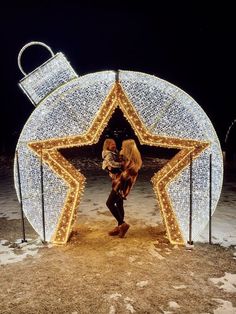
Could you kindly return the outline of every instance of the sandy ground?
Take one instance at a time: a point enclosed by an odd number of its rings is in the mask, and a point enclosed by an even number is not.
[[[236,259],[235,246],[228,237],[228,243],[225,247],[218,244],[195,243],[193,250],[171,245],[168,241],[150,185],[146,184],[150,172],[144,170],[126,205],[127,221],[132,225],[124,240],[117,237],[110,237],[106,234],[114,225],[114,220],[104,206],[104,201],[107,195],[97,194],[94,198],[95,186],[88,177],[88,194],[84,198],[80,208],[77,228],[77,232],[73,233],[67,245],[63,246],[43,245],[29,223],[26,220],[26,231],[28,242],[21,244],[21,224],[19,212],[19,207],[14,190],[11,172],[11,162],[4,160],[0,178],[0,237],[1,241],[0,256],[0,313],[106,313],[110,314],[129,313],[192,313],[201,314],[205,313],[226,314],[236,313]],[[233,177],[230,175],[225,182],[225,191],[230,191],[230,200],[223,191],[223,200],[233,208],[236,203]],[[144,214],[133,205],[132,199],[141,194],[149,202]],[[109,183],[103,173],[98,181],[104,186],[102,190],[110,191]]]

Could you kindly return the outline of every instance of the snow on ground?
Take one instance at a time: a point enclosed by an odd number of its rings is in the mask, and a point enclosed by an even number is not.
[[[216,210],[212,218],[212,243],[218,243],[225,247],[236,244],[236,180],[232,175],[229,180],[225,180],[221,197]],[[125,211],[127,219],[143,221],[143,225],[156,226],[162,222],[162,220],[150,180],[145,179],[145,175],[138,179],[127,201],[125,201]],[[111,183],[107,174],[100,170],[99,175],[95,176],[92,175],[87,177],[87,182],[84,196],[79,207],[79,215],[83,215],[84,217],[91,218],[102,221],[105,220],[111,220],[111,216],[105,204],[111,188]],[[21,219],[20,208],[14,188],[12,168],[6,167],[1,169],[0,178],[0,219],[4,218],[8,220]],[[3,263],[21,260],[28,255],[36,255],[37,249],[29,243],[21,247],[20,252],[14,260],[13,256],[18,251],[8,246],[3,239],[0,243],[0,264]],[[89,172],[94,169],[94,166],[98,168],[100,164],[98,161],[90,162],[87,158],[82,161]],[[198,241],[201,242],[208,242],[208,225],[200,235]],[[160,259],[164,259],[164,257],[151,247],[149,252]],[[151,167],[156,167],[153,160],[149,158],[147,165]],[[166,162],[166,160],[160,160],[160,164]],[[79,168],[84,168],[80,163]],[[235,260],[236,251],[233,257]]]
[[[209,278],[210,283],[211,282],[219,288],[229,293],[235,294],[236,292],[236,274],[233,274],[225,272],[225,274],[223,277],[217,278]],[[233,307],[232,303],[228,301],[220,299],[212,299],[214,300],[221,304],[215,311],[214,309],[214,314],[236,314],[236,307]]]
[[[0,178],[0,220],[1,218],[5,218],[8,220],[21,219],[20,207],[18,202],[16,193],[13,186],[12,178],[8,176],[6,176],[3,181],[3,178]]]
[[[114,293],[110,295],[105,295],[104,298],[113,304],[110,306],[109,314],[113,314],[117,313],[116,308],[116,303],[117,301],[121,301],[121,304],[122,302],[124,307],[128,312],[129,313],[135,313],[136,311],[133,306],[132,304],[134,301],[134,300],[128,297],[122,297],[122,294],[118,293]]]
[[[220,307],[213,311],[214,313],[215,314],[236,314],[236,307],[233,307],[231,302],[220,299],[212,299],[215,300],[217,302],[221,304]]]
[[[40,257],[40,255],[38,255],[38,250],[43,247],[43,245],[40,239],[40,238],[37,239],[33,241],[32,242],[29,238],[27,242],[21,243],[21,239],[17,239],[14,243],[12,243],[6,240],[0,240],[0,265],[15,263],[23,260],[27,257],[29,256],[36,257],[34,256]]]
[[[226,182],[223,186],[222,193],[214,215],[212,217],[212,242],[217,243],[225,247],[232,245],[236,245],[236,182]],[[205,229],[199,237],[199,242],[208,242],[209,234],[208,224]]]
[[[181,308],[180,307],[178,303],[174,301],[170,301],[168,304],[169,307],[175,309]]]
[[[224,291],[232,293],[236,293],[236,274],[231,274],[226,272],[224,276],[220,278],[209,278],[210,281],[216,285],[219,289],[223,289]]]
[[[212,242],[217,243],[224,247],[235,246],[235,251],[232,255],[232,259],[236,259],[236,177],[229,180],[225,180],[221,197],[216,210],[212,218]],[[151,183],[143,178],[139,178],[134,187],[127,201],[125,201],[125,210],[127,219],[142,221],[144,226],[156,226],[162,222],[162,220],[152,188]],[[102,221],[111,221],[111,216],[105,204],[106,200],[111,188],[110,181],[106,173],[100,172],[100,176],[92,177],[87,176],[87,184],[83,198],[79,208],[78,220],[81,215],[90,219]],[[28,257],[40,257],[39,249],[45,247],[39,238],[22,243],[20,238],[12,242],[6,239],[0,239],[0,265],[4,265],[18,262],[23,260]],[[4,174],[0,172],[0,229],[5,220],[13,220],[21,220],[20,208],[14,188],[12,174],[12,169],[7,169]],[[118,292],[103,296],[109,304],[109,314],[115,314],[118,310],[118,303],[128,313],[137,313],[137,307],[134,300],[126,295]],[[232,294],[236,293],[236,274],[225,272],[224,276],[217,278],[209,278],[210,283],[223,291]],[[236,307],[226,299],[214,298],[215,306],[214,314],[236,314]],[[171,314],[181,310],[181,304],[177,299],[173,299],[160,308],[164,314]],[[169,253],[167,248],[161,251],[151,243],[148,249],[148,253],[157,259],[161,261],[166,259]],[[151,283],[147,280],[136,280],[136,287],[141,291],[148,289]],[[208,241],[208,225],[199,237],[199,241],[204,243]],[[173,289],[185,291],[189,286],[180,284],[178,285],[172,285]],[[131,255],[129,258],[129,264],[138,263],[138,255]],[[110,251],[105,254],[112,256],[116,253]],[[131,272],[126,274],[130,276]],[[179,248],[177,246],[172,249]]]

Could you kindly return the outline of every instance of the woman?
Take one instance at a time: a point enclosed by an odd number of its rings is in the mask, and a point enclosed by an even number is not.
[[[118,235],[122,238],[124,237],[130,226],[124,220],[124,212],[123,201],[128,195],[137,178],[138,172],[142,165],[142,161],[140,153],[138,149],[134,140],[130,139],[122,141],[122,146],[120,154],[122,158],[122,170],[121,174],[113,175],[112,180],[112,190],[107,200],[106,204],[110,211],[117,221],[118,225],[113,230],[108,233],[112,236]]]

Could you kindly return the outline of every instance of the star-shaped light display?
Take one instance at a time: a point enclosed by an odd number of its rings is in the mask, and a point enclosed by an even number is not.
[[[131,125],[141,144],[151,145],[161,147],[175,148],[180,150],[160,171],[153,176],[152,181],[154,190],[157,196],[169,239],[171,243],[183,244],[184,240],[173,208],[167,192],[166,187],[170,181],[174,179],[190,162],[190,154],[195,159],[209,144],[207,142],[154,135],[149,132],[143,123],[135,109],[119,83],[116,82],[104,102],[101,106],[91,126],[86,133],[82,135],[53,139],[47,139],[43,141],[32,142],[27,145],[60,177],[65,181],[69,188],[66,200],[53,238],[53,243],[62,244],[67,242],[73,222],[75,211],[79,204],[84,186],[85,179],[83,175],[68,162],[61,154],[58,150],[68,148],[94,144],[97,143],[103,131],[117,106],[120,108],[124,115]]]

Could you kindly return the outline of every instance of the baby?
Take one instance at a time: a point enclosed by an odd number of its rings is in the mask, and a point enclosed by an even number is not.
[[[122,167],[122,163],[119,157],[118,151],[117,150],[115,141],[112,139],[107,139],[104,141],[102,155],[103,160],[102,165],[102,169],[108,171],[110,176],[111,176],[114,174],[118,174],[122,172],[121,167]]]

